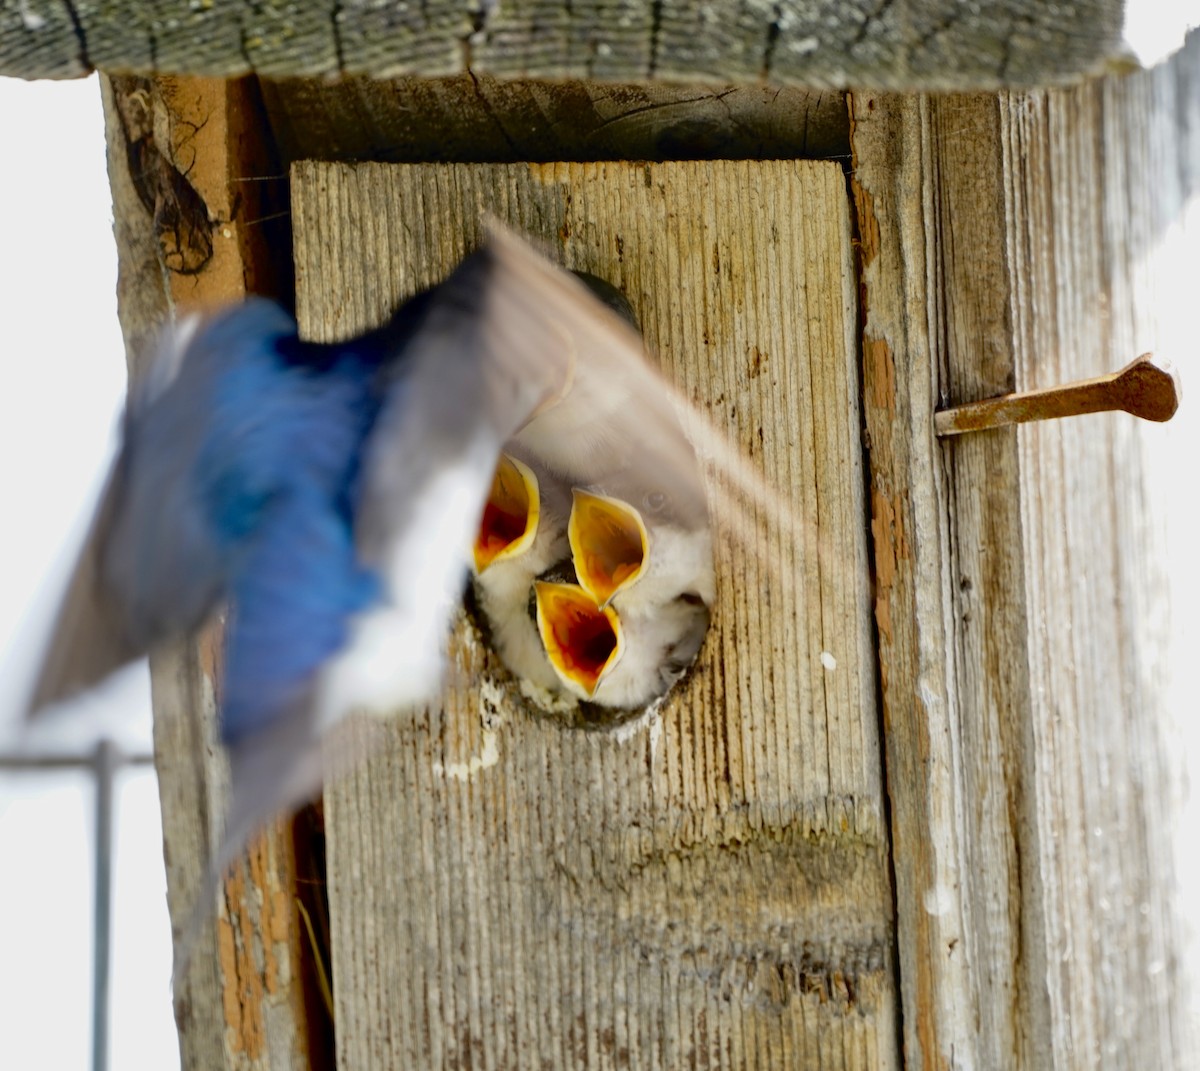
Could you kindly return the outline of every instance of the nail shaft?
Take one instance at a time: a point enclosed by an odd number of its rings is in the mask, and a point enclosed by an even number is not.
[[[935,434],[943,437],[1020,423],[1108,411],[1124,411],[1147,420],[1162,421],[1169,420],[1178,407],[1181,389],[1177,374],[1164,363],[1156,363],[1147,352],[1116,373],[1041,390],[1014,393],[946,409],[935,413]]]

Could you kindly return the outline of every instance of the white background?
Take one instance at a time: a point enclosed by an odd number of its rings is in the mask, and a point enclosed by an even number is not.
[[[45,623],[54,573],[61,574],[110,451],[125,384],[124,352],[116,316],[116,260],[98,84],[94,76],[85,81],[28,83],[0,77],[0,359],[4,370],[0,405],[0,719],[11,719],[39,621]],[[90,1065],[94,821],[92,781],[86,773],[0,773],[0,1067],[30,1071],[81,1071]],[[109,1066],[116,1071],[170,1071],[180,1065],[170,995],[170,940],[156,783],[152,768],[137,766],[118,777]],[[76,715],[85,726],[99,719],[119,726],[124,747],[149,752],[148,687],[144,665]],[[44,746],[73,744],[87,754],[97,733],[60,731]]]

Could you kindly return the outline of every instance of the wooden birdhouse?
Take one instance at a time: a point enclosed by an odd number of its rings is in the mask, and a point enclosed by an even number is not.
[[[1194,1059],[1173,838],[1179,785],[1170,737],[1166,568],[1150,474],[1158,429],[1121,412],[946,435],[953,406],[1105,375],[1169,340],[1155,290],[1177,270],[1164,252],[1198,194],[1200,41],[1150,71],[1116,71],[1120,5],[1006,5],[1002,26],[955,4],[886,5],[873,15],[819,3],[825,22],[793,6],[619,4],[609,7],[273,5],[240,12],[194,4],[125,5],[124,22],[70,4],[43,12],[0,35],[0,71],[46,77],[102,68],[125,330],[133,354],[172,311],[266,293],[295,308],[304,336],[339,339],[379,323],[398,300],[447,275],[494,217],[626,295],[654,360],[759,470],[794,524],[786,538],[749,516],[719,516],[714,621],[693,671],[654,713],[626,725],[580,724],[526,703],[464,610],[451,651],[456,672],[441,702],[387,722],[364,762],[329,783],[320,806],[273,825],[231,873],[175,1001],[185,1068],[950,1068],[1186,1067]],[[215,634],[152,657],[156,736],[173,918],[182,927],[221,824],[226,770],[214,733],[221,646]]]

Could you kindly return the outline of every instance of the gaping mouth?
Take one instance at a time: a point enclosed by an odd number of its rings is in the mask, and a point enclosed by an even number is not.
[[[622,655],[624,641],[619,620],[613,608],[600,606],[591,594],[578,585],[540,581],[535,584],[538,628],[549,660],[560,679],[587,698],[592,698],[601,682],[617,663]]]
[[[648,535],[639,512],[620,500],[575,489],[568,529],[568,535],[577,577],[581,586],[589,593],[600,607],[605,607],[619,591],[635,583],[644,572],[649,552]]]
[[[477,573],[481,573],[495,562],[521,554],[531,546],[536,536],[540,513],[540,498],[537,477],[525,464],[506,454],[501,454],[474,545],[474,564]]]

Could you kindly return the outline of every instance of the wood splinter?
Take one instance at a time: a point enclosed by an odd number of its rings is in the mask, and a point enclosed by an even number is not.
[[[934,414],[936,436],[944,437],[1014,424],[1107,411],[1123,411],[1144,419],[1161,422],[1171,419],[1178,407],[1182,391],[1178,373],[1166,362],[1155,362],[1152,354],[1146,352],[1116,373],[1039,390],[1013,393],[945,409]]]

